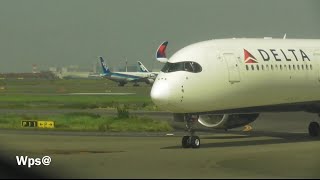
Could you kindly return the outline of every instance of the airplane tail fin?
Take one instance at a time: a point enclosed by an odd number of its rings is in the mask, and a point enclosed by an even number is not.
[[[168,60],[166,56],[166,52],[165,51],[168,44],[168,41],[164,41],[158,48],[156,54],[156,58],[159,62],[166,63]]]
[[[108,74],[111,73],[110,69],[108,68],[104,60],[100,55],[99,58],[101,63],[102,69],[104,74]]]
[[[149,72],[149,70],[139,61],[137,61],[139,66],[139,70],[142,72]]]

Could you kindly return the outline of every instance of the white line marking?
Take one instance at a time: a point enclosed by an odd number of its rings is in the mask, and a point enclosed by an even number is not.
[[[130,95],[135,94],[137,93],[70,93],[67,95]]]

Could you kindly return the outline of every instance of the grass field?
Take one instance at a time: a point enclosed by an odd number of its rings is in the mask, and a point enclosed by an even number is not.
[[[35,108],[39,109],[46,108],[46,109],[53,108],[70,108],[75,109],[98,108],[116,108],[120,104],[127,104],[131,109],[135,109],[156,110],[156,108],[149,97],[140,95],[123,95],[119,96],[97,95],[38,95],[16,94],[18,95],[9,94],[5,95],[1,95],[0,108]]]
[[[135,93],[138,95],[149,95],[151,88],[151,86],[144,83],[139,83],[140,86],[136,87],[131,83],[126,84],[124,87],[119,87],[118,83],[105,79],[56,79],[52,80],[42,79],[0,79],[0,93],[5,94],[63,94],[84,92],[93,93],[109,92],[116,93],[114,92],[121,93],[126,92]]]
[[[104,79],[74,79],[64,80],[58,79],[54,80],[34,79],[0,79],[0,108],[5,109],[47,109],[60,108],[79,109],[79,113],[82,109],[105,108],[110,108],[116,110],[126,107],[127,110],[158,110],[151,100],[150,95],[151,86],[143,83],[136,88],[131,82],[123,87],[119,87],[117,83]],[[0,128],[11,129],[22,129],[21,124],[21,120],[50,120],[55,121],[55,126],[54,130],[98,131],[163,131],[168,131],[173,128],[165,121],[155,121],[149,118],[143,117],[135,117],[129,116],[124,112],[124,117],[101,117],[100,115],[85,113],[64,114],[48,116],[7,115],[0,115]],[[72,93],[134,93],[129,95],[75,95]],[[30,128],[33,130],[38,128]]]
[[[133,116],[121,118],[117,117],[105,117],[97,114],[78,112],[80,113],[72,113],[60,115],[46,116],[33,116],[21,115],[23,116],[15,115],[0,115],[0,128],[5,129],[26,129],[35,130],[40,128],[21,127],[21,120],[55,121],[55,128],[51,129],[45,129],[48,130],[85,131],[115,132],[129,131],[134,132],[151,132],[168,131],[172,130],[172,128],[167,121],[156,121],[146,117],[137,117]]]
[[[5,79],[0,81],[0,108],[73,108],[77,109],[94,108],[115,108],[120,104],[127,104],[130,109],[158,110],[151,101],[150,94],[151,86],[141,82],[139,87],[134,87],[131,82],[123,87],[119,87],[117,83],[104,79],[79,79],[59,80],[61,79],[54,80],[32,79]],[[70,95],[70,93],[135,93],[131,95]]]

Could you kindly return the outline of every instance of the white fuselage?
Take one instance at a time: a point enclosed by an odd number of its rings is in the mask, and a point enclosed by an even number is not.
[[[112,72],[112,73],[105,75],[101,75],[111,80],[119,82],[144,82],[148,80],[149,79],[155,79],[156,76],[157,75],[151,72]]]
[[[247,39],[229,39],[211,40],[193,44],[182,49],[176,53],[169,59],[168,63],[176,63],[186,61],[190,61],[198,63],[202,68],[201,72],[176,71],[170,72],[160,72],[153,85],[151,92],[151,96],[154,103],[164,110],[168,110],[177,113],[188,113],[207,112],[265,106],[320,101],[320,76],[319,72],[320,52],[320,40],[298,39]]]

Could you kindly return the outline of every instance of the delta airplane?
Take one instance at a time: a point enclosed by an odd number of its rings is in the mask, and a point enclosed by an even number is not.
[[[101,76],[116,82],[119,82],[119,86],[123,86],[127,83],[129,82],[133,82],[134,84],[134,86],[138,86],[137,82],[144,82],[147,84],[151,84],[153,83],[156,76],[154,73],[146,72],[111,72],[109,68],[107,66],[104,60],[100,55],[99,57],[103,72],[104,73],[99,75]]]
[[[226,130],[247,125],[257,119],[260,113],[269,112],[302,111],[320,114],[320,40],[306,39],[281,39],[263,38],[259,39],[249,38],[232,39],[224,39],[210,40],[192,44],[180,50],[168,59],[165,52],[168,42],[162,43],[157,50],[156,57],[158,61],[166,63],[157,77],[154,83],[150,94],[153,101],[159,108],[173,112],[175,121],[185,121],[188,134],[182,138],[182,148],[200,148],[200,138],[196,136],[193,127],[196,121],[207,127]],[[319,122],[314,121],[309,124],[309,136],[319,136]]]

